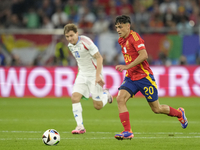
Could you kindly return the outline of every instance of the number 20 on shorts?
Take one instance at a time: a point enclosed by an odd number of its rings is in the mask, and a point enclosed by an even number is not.
[[[154,92],[154,88],[151,86],[147,87],[144,87],[145,94],[148,95],[150,94],[151,96]]]

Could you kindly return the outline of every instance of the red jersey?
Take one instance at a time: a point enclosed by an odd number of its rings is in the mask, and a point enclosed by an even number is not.
[[[138,56],[139,55],[138,52],[139,51],[143,49],[146,49],[144,44],[144,40],[139,36],[139,34],[131,30],[130,33],[127,38],[119,38],[118,42],[121,46],[122,48],[122,54],[123,54],[126,65],[127,65],[134,61]],[[128,77],[132,79],[130,80],[139,80],[151,74],[153,75],[153,73],[149,66],[148,62],[146,60],[141,63],[127,70],[126,75]]]

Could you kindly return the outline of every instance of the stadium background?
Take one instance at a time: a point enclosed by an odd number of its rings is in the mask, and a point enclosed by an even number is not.
[[[0,84],[0,96],[4,97],[15,96],[20,97],[29,96],[44,97],[49,96],[53,97],[70,96],[73,82],[77,73],[76,63],[74,59],[67,49],[67,42],[63,36],[63,26],[67,23],[73,22],[80,28],[79,33],[90,37],[98,47],[104,58],[104,66],[106,84],[105,87],[110,88],[113,95],[117,95],[117,89],[123,79],[124,71],[122,74],[114,70],[115,64],[124,64],[123,57],[120,51],[120,47],[117,42],[118,36],[115,31],[114,22],[116,16],[123,14],[130,15],[132,22],[131,28],[139,33],[144,40],[149,56],[148,61],[154,71],[159,89],[159,96],[199,96],[200,86],[200,69],[198,65],[200,64],[200,49],[199,40],[200,18],[199,12],[200,4],[200,0],[41,0],[13,0],[9,1],[5,0],[1,0],[0,13]],[[65,72],[64,74],[59,72]]]

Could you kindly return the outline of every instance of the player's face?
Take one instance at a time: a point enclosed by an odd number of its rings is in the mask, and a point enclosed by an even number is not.
[[[71,30],[70,32],[69,30],[69,32],[65,34],[65,36],[68,42],[74,45],[77,43],[78,39],[78,31],[76,34],[75,32]]]
[[[122,24],[119,23],[115,25],[116,29],[116,30],[118,33],[120,37],[125,38],[129,35],[130,31],[130,24],[128,23],[125,24],[121,23]]]

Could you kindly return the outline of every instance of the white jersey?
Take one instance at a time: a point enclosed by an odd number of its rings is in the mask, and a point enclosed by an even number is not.
[[[97,61],[96,60],[93,56],[94,54],[98,52],[98,48],[96,46],[92,41],[91,39],[85,36],[79,36],[78,38],[78,42],[74,45],[70,43],[68,45],[69,49],[75,58],[77,62],[79,70],[79,74],[81,74],[87,76],[95,76],[96,74]]]

